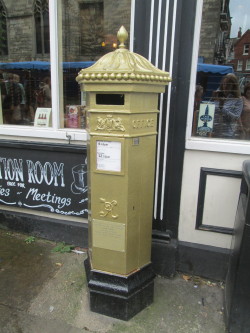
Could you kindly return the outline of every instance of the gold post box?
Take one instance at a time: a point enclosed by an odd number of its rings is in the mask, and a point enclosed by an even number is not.
[[[89,288],[93,291],[97,279],[103,280],[103,276],[107,276],[108,281],[113,278],[128,281],[130,276],[133,279],[150,265],[151,257],[151,244],[155,159],[158,106],[158,94],[165,91],[165,86],[170,80],[169,74],[156,68],[143,57],[126,49],[124,44],[128,36],[126,29],[122,26],[117,34],[120,45],[118,49],[105,55],[89,68],[81,70],[77,78],[78,82],[87,93],[87,129],[89,138],[88,147],[89,216],[89,269],[93,276],[89,280]],[[113,310],[105,311],[97,309],[100,300],[92,306],[92,310],[126,320],[136,313],[124,315],[108,313],[116,311],[117,305],[115,300]]]

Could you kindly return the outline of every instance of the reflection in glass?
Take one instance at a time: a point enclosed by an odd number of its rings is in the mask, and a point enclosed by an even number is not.
[[[10,5],[8,1],[0,0],[0,87],[1,91],[0,110],[0,124],[31,125],[39,125],[33,122],[38,118],[41,120],[40,125],[51,123],[39,118],[40,114],[51,114],[51,90],[49,12],[49,0],[40,0],[30,1],[20,0],[17,7]],[[57,2],[59,10],[59,31],[58,35],[59,45],[59,56],[61,68],[60,76],[61,80],[60,93],[59,95],[63,105],[61,118],[61,127],[74,128],[85,128],[85,111],[84,107],[86,98],[85,94],[80,92],[80,88],[75,79],[81,69],[92,65],[97,60],[106,53],[115,50],[117,46],[116,33],[122,24],[129,32],[130,26],[130,14],[131,0],[96,0],[92,1],[86,0],[61,0]],[[35,116],[38,109],[39,117]],[[40,108],[49,109],[44,111]]]
[[[237,77],[233,74],[227,74],[222,80],[220,84],[219,89],[214,92],[213,98],[215,105],[214,124],[212,133],[214,137],[231,138],[237,138],[238,135],[240,135],[240,119],[242,111],[243,105],[242,97],[240,99],[240,92]]]
[[[43,54],[49,53],[50,49],[50,48],[49,40],[50,42],[49,34],[49,8],[48,1],[46,0],[38,0],[35,2],[34,13],[35,22],[36,36],[36,50],[38,54]]]
[[[50,66],[49,59],[50,61],[49,46],[50,42],[49,33],[49,17],[48,0],[25,1],[21,0],[17,4],[23,3],[23,6],[10,6],[6,0],[4,8],[1,0],[0,31],[0,86],[1,92],[0,115],[0,124],[9,124],[33,126],[36,112],[40,108],[51,108]],[[8,44],[6,40],[8,36]]]
[[[250,124],[250,98],[246,94],[248,89],[245,89],[250,81],[250,2],[246,0],[204,0],[203,5],[202,20],[200,36],[199,53],[196,82],[196,90],[194,100],[194,110],[192,135],[213,138],[224,138],[249,140]]]
[[[85,128],[85,115],[86,95],[80,91],[80,87],[75,79],[81,69],[91,66],[94,62],[107,53],[113,51],[117,48],[117,32],[122,24],[129,32],[130,26],[130,16],[131,0],[121,0],[117,1],[111,0],[102,0],[90,1],[84,0],[80,1],[76,0],[62,1],[62,13],[61,17],[62,23],[62,45],[63,76],[64,122],[63,126],[67,128]]]
[[[243,95],[243,111],[241,117],[242,124],[243,130],[243,139],[250,140],[250,83],[249,83],[245,85]]]
[[[0,55],[7,55],[8,53],[8,47],[7,32],[6,15],[6,11],[3,6],[1,2],[0,3]]]

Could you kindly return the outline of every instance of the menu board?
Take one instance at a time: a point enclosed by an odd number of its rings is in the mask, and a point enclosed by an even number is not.
[[[96,169],[99,170],[114,172],[121,172],[121,142],[117,141],[96,141]]]
[[[62,215],[87,217],[88,213],[87,207],[88,199],[86,149],[83,147],[74,151],[74,149],[65,148],[65,151],[57,147],[53,150],[53,145],[41,148],[27,144],[27,148],[19,148],[1,147],[0,160],[0,204],[11,207],[15,206],[21,208],[43,211]]]

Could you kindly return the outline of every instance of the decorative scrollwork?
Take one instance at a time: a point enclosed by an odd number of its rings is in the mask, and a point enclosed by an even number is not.
[[[116,200],[112,200],[111,202],[106,201],[106,199],[102,198],[100,198],[100,200],[104,205],[104,210],[101,210],[99,214],[100,214],[101,217],[105,217],[109,215],[111,215],[112,218],[115,219],[119,216],[118,215],[113,213],[113,210],[116,205],[117,207],[117,202]]]
[[[96,130],[108,131],[109,132],[116,131],[120,131],[124,132],[125,131],[125,127],[122,124],[122,119],[118,117],[119,118],[113,118],[113,116],[108,114],[106,118],[100,117],[97,118],[97,125]]]

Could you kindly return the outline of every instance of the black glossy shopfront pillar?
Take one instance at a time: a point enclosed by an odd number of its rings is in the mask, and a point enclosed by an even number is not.
[[[245,161],[243,164],[243,177],[241,185],[241,190],[238,205],[234,228],[234,233],[232,241],[231,253],[230,257],[225,289],[225,317],[228,330],[229,333],[250,333],[250,161]]]

